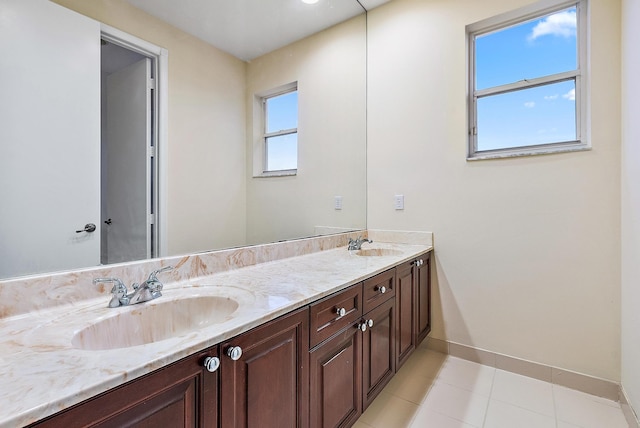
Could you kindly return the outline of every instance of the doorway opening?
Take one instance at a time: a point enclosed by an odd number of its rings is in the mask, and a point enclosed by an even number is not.
[[[101,248],[101,264],[108,264],[153,258],[161,255],[160,208],[160,146],[161,124],[159,74],[162,50],[134,37],[105,26],[101,33],[101,218],[102,225]]]

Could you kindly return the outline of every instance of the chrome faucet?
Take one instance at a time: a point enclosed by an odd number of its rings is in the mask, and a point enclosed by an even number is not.
[[[132,284],[133,291],[129,294],[127,288],[123,282],[118,278],[97,278],[93,280],[93,284],[102,283],[113,283],[114,285],[111,291],[112,297],[107,307],[113,308],[121,306],[126,306],[140,303],[155,299],[162,296],[163,284],[157,279],[157,274],[173,269],[173,266],[168,266],[163,268],[153,271],[145,281],[141,284],[136,283]]]
[[[363,243],[367,242],[368,243],[373,243],[373,241],[368,239],[363,239],[361,236],[354,240],[350,238],[349,237],[348,248],[349,251],[354,250],[360,250]]]

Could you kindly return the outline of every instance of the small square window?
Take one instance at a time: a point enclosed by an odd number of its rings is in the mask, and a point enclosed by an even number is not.
[[[264,126],[265,126],[263,139],[264,143],[264,158],[263,173],[269,173],[280,171],[297,171],[298,133],[298,98],[297,85],[283,92],[263,97]]]
[[[517,156],[589,149],[587,126],[586,61],[586,0],[576,0],[547,7],[539,4],[467,26],[469,49],[469,140],[468,159],[476,159]]]

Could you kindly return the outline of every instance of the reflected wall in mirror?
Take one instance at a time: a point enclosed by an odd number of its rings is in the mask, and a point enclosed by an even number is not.
[[[0,128],[13,128],[14,136],[24,130],[22,144],[35,140],[27,130],[40,128],[47,142],[16,157],[11,140],[3,137],[0,175],[3,183],[12,183],[0,195],[0,258],[13,260],[0,265],[0,278],[86,267],[101,263],[78,256],[61,264],[56,254],[69,251],[48,251],[46,260],[35,249],[46,247],[47,215],[64,211],[69,213],[68,225],[60,234],[69,248],[82,241],[100,247],[100,230],[106,227],[100,213],[100,175],[91,167],[100,157],[100,23],[106,24],[168,51],[167,137],[161,174],[157,198],[166,210],[158,212],[160,257],[284,240],[366,227],[366,15],[356,0],[348,1],[359,8],[358,15],[288,44],[254,58],[240,59],[134,6],[144,7],[145,0],[55,0],[49,5],[69,14],[69,9],[78,13],[72,24],[56,13],[47,13],[48,27],[38,29],[63,51],[74,50],[78,56],[70,61],[88,77],[82,92],[93,95],[88,105],[73,104],[64,90],[42,84],[38,102],[13,103],[20,95],[18,89],[0,103]],[[296,174],[264,177],[261,171],[264,133],[260,96],[292,82],[298,85],[298,166]],[[60,72],[61,57],[53,52],[38,59],[37,72],[49,74]],[[63,43],[74,40],[78,19],[88,32],[97,32],[95,40],[64,49]],[[36,111],[44,115],[60,111],[59,125],[43,130],[33,118]],[[86,135],[84,146],[71,149],[64,146],[67,135]],[[32,227],[17,231],[10,218],[27,217]],[[37,188],[44,189],[48,199],[23,204]],[[2,37],[0,52],[6,58],[11,49],[11,38]],[[62,177],[82,186],[73,191],[56,181]],[[99,233],[75,233],[89,223],[95,223]],[[62,196],[72,194],[77,208],[60,203]],[[42,168],[47,174],[29,182],[33,168]],[[89,162],[69,155],[77,152],[87,154]],[[244,16],[239,9],[233,18],[236,22]],[[302,13],[307,6],[301,3],[294,8]],[[235,2],[249,9],[251,1]],[[3,80],[2,93],[12,85]],[[341,209],[336,209],[336,197],[341,197]],[[87,207],[89,212],[70,218]],[[17,64],[6,59],[2,66]],[[38,0],[29,0],[37,9]]]

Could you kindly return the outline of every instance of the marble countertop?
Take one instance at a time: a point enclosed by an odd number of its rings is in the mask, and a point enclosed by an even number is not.
[[[154,301],[128,307],[108,308],[109,294],[67,305],[60,305],[0,319],[0,427],[24,426],[142,375],[228,339],[270,320],[351,285],[432,249],[431,245],[384,243],[377,242],[367,247],[393,249],[393,255],[361,257],[343,247],[221,272],[191,280],[183,280],[165,284],[162,297]],[[217,296],[223,299],[231,299],[238,303],[237,309],[214,324],[174,337],[148,344],[116,349],[92,350],[76,349],[71,340],[75,332],[104,318],[112,317],[121,312],[140,310],[141,306],[200,296]]]

